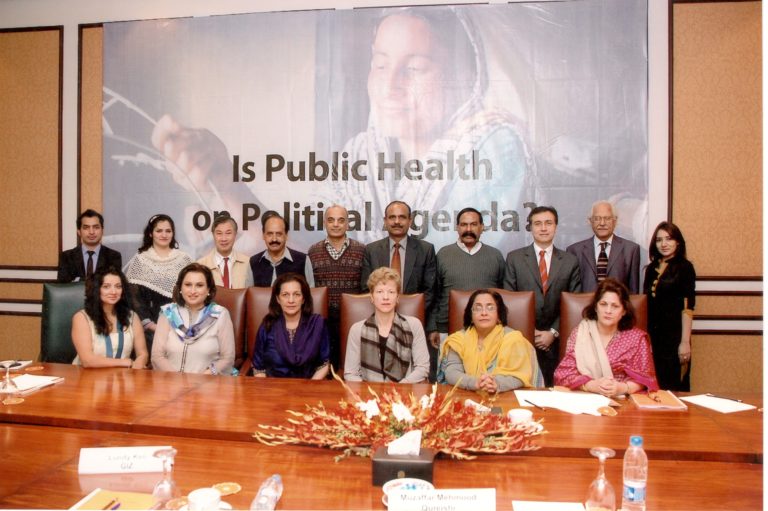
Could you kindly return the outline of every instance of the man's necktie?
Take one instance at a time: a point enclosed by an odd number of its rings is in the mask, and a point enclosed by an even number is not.
[[[86,278],[90,278],[93,274],[94,270],[94,264],[93,257],[95,253],[95,251],[87,250],[88,258],[86,266]]]
[[[399,275],[401,272],[401,258],[399,250],[400,246],[399,242],[394,244],[394,249],[391,260],[391,268],[395,270]]]
[[[539,268],[543,292],[546,293],[547,289],[548,279],[548,275],[545,256],[546,251],[542,250],[540,251]]]
[[[228,288],[230,288],[228,263],[229,257],[225,257],[223,258],[224,264],[223,275],[222,279],[223,283],[223,287]]]
[[[600,282],[604,280],[607,276],[608,257],[606,253],[606,249],[608,244],[607,242],[600,242],[600,252],[597,261],[596,271],[597,275],[597,281]]]

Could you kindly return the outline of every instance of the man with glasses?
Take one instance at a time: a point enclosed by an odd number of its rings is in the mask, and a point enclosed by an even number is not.
[[[638,244],[615,235],[614,231],[618,219],[612,204],[607,201],[598,201],[593,204],[589,220],[594,236],[588,239],[572,244],[567,248],[567,252],[578,258],[583,292],[593,292],[599,283],[607,277],[615,278],[626,285],[632,294],[638,294],[639,287],[640,248]]]
[[[530,211],[528,222],[534,240],[531,245],[509,252],[506,259],[506,271],[503,288],[514,291],[533,291],[535,296],[535,326],[534,343],[540,368],[544,376],[546,386],[552,386],[554,371],[558,363],[559,349],[560,296],[563,291],[572,292],[581,292],[581,285],[578,261],[575,256],[555,247],[553,243],[557,228],[558,220],[557,210],[549,206],[539,206]],[[566,337],[571,332],[563,332]]]
[[[477,209],[469,207],[461,210],[457,216],[457,224],[458,238],[457,243],[448,245],[440,249],[437,254],[437,273],[435,299],[435,307],[427,322],[428,344],[431,360],[430,381],[434,381],[438,350],[441,342],[448,336],[448,303],[451,289],[462,290],[472,290],[484,288],[500,288],[503,284],[505,269],[503,256],[499,250],[480,242],[484,227],[482,215]]]

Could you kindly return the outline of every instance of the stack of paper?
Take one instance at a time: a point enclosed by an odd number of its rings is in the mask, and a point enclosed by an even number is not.
[[[63,377],[22,374],[11,379],[16,384],[16,388],[11,387],[1,390],[0,393],[17,393],[22,395],[26,395],[37,391],[45,387],[65,381]]]
[[[578,392],[542,391],[515,390],[515,395],[520,405],[524,407],[532,406],[542,408],[555,408],[573,414],[588,414],[597,416],[601,415],[598,408],[610,405],[613,401],[604,396],[592,393]]]
[[[726,398],[704,394],[700,395],[683,397],[681,399],[688,402],[724,413],[729,413],[750,410],[756,408],[755,406],[743,403],[739,401]]]

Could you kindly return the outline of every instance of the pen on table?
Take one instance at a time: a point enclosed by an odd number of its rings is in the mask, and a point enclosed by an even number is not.
[[[541,411],[546,411],[546,408],[538,405],[526,399],[524,402],[529,404],[533,406],[538,409],[543,410]]]
[[[112,500],[108,502],[105,506],[100,509],[104,510],[108,510],[113,509],[112,506],[116,504],[118,499],[114,498]]]
[[[121,507],[121,503],[119,502],[117,502],[114,506],[109,509],[112,510],[116,510],[120,508]]]
[[[731,398],[717,395],[710,393],[705,394],[709,397],[711,397],[728,400],[741,403],[743,402],[741,399]]]

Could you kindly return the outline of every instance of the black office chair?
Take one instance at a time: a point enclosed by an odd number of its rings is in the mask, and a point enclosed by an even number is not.
[[[41,340],[41,362],[71,363],[77,354],[71,336],[72,317],[76,312],[84,307],[85,289],[85,283],[82,281],[70,283],[44,283],[43,290],[42,325]]]

